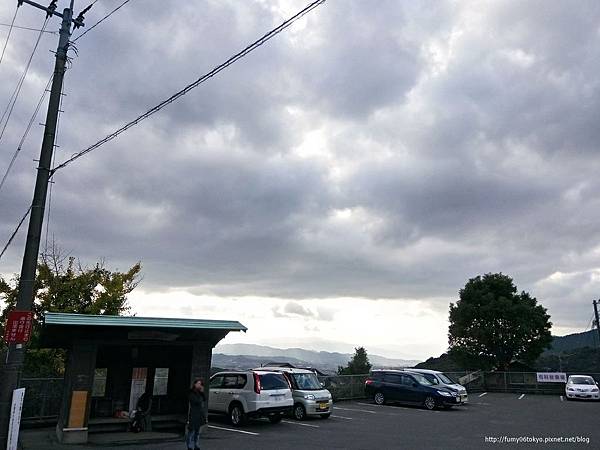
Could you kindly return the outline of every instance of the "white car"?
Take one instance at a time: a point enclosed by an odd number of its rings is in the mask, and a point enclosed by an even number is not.
[[[282,373],[265,370],[254,370],[250,371],[242,371],[220,372],[212,376],[210,380],[208,407],[209,412],[227,414],[233,426],[241,426],[248,418],[259,417],[267,417],[273,424],[281,421],[284,415],[292,413],[292,408],[294,403],[289,382]]]
[[[461,404],[468,403],[468,396],[467,391],[465,387],[457,383],[445,374],[442,372],[433,370],[425,369],[404,369],[407,371],[421,374],[429,381],[433,384],[438,386],[442,386],[447,388],[459,395],[461,400]]]
[[[598,384],[593,377],[586,375],[570,375],[565,386],[565,395],[567,400],[576,399],[600,400],[600,394]]]

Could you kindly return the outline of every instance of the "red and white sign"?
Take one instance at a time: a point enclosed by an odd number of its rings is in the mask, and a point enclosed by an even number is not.
[[[5,342],[9,343],[25,343],[30,340],[33,323],[33,311],[11,311],[8,316],[5,329],[4,338]]]

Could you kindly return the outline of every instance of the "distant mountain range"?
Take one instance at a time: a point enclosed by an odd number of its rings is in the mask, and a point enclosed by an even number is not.
[[[565,352],[569,352],[576,349],[586,347],[597,347],[599,340],[597,330],[593,329],[585,332],[566,335],[564,336],[554,336],[552,343],[551,348],[545,351],[544,354],[556,354]]]
[[[252,344],[224,344],[217,346],[214,350],[212,364],[215,367],[230,369],[245,369],[259,367],[270,362],[288,362],[296,366],[307,366],[314,367],[326,373],[336,373],[338,366],[346,366],[353,355],[344,353],[306,350],[301,348],[290,348],[284,349]],[[412,367],[420,361],[414,360],[395,359],[369,354],[369,359],[374,368],[393,367]]]
[[[600,365],[599,361],[600,351],[598,343],[599,339],[597,330],[593,329],[585,332],[571,334],[563,336],[554,336],[550,348],[544,351],[534,364],[534,367],[541,370],[570,371],[600,371]],[[446,352],[438,357],[431,357],[416,367],[450,372],[463,370],[466,369],[452,359]]]

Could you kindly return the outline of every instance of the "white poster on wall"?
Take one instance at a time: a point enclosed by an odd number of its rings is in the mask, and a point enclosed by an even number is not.
[[[145,391],[146,387],[147,377],[147,368],[134,368],[132,372],[131,388],[129,408],[130,415],[135,408],[138,400]]]
[[[13,391],[12,403],[11,408],[7,446],[7,450],[17,450],[21,417],[25,392],[25,388],[20,388]]]

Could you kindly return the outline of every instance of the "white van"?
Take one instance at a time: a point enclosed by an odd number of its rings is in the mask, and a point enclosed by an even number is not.
[[[433,370],[423,369],[404,369],[407,371],[413,372],[421,374],[431,382],[435,385],[440,385],[445,387],[459,394],[461,400],[461,404],[468,402],[468,396],[467,391],[465,387],[459,384],[442,372]]]
[[[303,420],[308,416],[317,416],[325,420],[330,417],[333,405],[332,396],[330,392],[323,387],[316,374],[312,370],[289,367],[274,367],[263,367],[262,370],[271,370],[284,373],[291,385],[293,396],[293,417],[298,420]]]
[[[284,415],[291,414],[294,402],[289,382],[282,373],[267,370],[258,369],[250,371],[237,371],[219,372],[212,376],[210,380],[208,406],[209,412],[227,414],[233,426],[241,426],[248,418],[259,417],[267,417],[273,424],[281,421]]]

